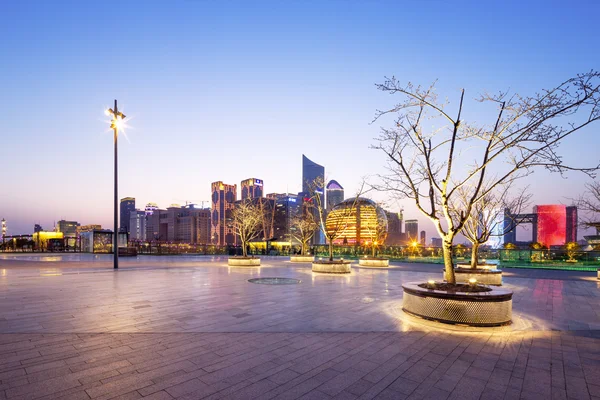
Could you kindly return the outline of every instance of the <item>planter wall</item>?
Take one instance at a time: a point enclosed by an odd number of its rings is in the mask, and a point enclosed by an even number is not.
[[[475,278],[479,284],[502,286],[502,270],[475,270],[475,271],[467,269],[458,268],[454,270],[457,283],[468,283],[470,279]]]
[[[419,283],[409,283],[403,285],[404,292],[403,301],[403,310],[408,313],[426,319],[445,323],[458,324],[463,324],[471,326],[498,326],[510,324],[512,316],[512,291],[500,288],[493,288],[490,292],[467,293],[450,293],[443,291],[418,287]]]
[[[313,262],[314,260],[314,256],[309,256],[311,255],[306,256],[296,255],[294,256],[290,256],[290,262],[297,263],[306,263]]]
[[[228,265],[231,266],[260,266],[260,258],[241,258],[231,257],[233,258],[228,258]]]
[[[345,274],[351,272],[351,261],[346,261],[340,262],[338,261],[334,262],[322,261],[312,262],[312,271],[315,272],[325,273],[340,274]]]
[[[359,261],[359,266],[380,267],[388,267],[389,265],[389,259],[382,259],[364,258],[360,258]]]

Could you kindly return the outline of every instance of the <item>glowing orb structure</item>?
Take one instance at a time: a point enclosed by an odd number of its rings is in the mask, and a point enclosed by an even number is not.
[[[348,199],[336,205],[329,213],[326,220],[326,229],[329,235],[334,236],[334,244],[363,245],[369,245],[374,242],[383,243],[387,235],[388,227],[387,218],[383,209],[370,199],[360,197]]]

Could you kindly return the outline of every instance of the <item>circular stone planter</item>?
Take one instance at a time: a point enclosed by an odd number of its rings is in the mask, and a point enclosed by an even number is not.
[[[314,260],[314,256],[308,255],[304,256],[300,255],[293,255],[295,256],[290,256],[290,262],[297,263],[306,263],[313,262]]]
[[[422,282],[402,284],[404,292],[403,301],[403,310],[410,314],[429,320],[452,324],[462,324],[472,326],[487,327],[507,325],[511,323],[512,313],[512,298],[513,292],[505,289],[493,287],[489,292],[450,292],[419,287]]]
[[[502,286],[502,271],[497,269],[496,270],[497,265],[491,264],[478,264],[478,269],[472,269],[469,264],[457,264],[457,266],[454,270],[457,283],[468,283],[470,279],[475,278],[479,284]]]
[[[327,261],[316,261],[312,262],[312,271],[321,273],[344,274],[351,272],[351,261],[345,260],[337,260],[331,261],[325,260]]]
[[[260,266],[260,258],[246,257],[231,257],[229,258],[228,259],[228,265],[231,266]]]
[[[365,258],[360,258],[359,261],[359,266],[380,267],[389,267],[389,259],[385,258],[371,257],[367,257]]]

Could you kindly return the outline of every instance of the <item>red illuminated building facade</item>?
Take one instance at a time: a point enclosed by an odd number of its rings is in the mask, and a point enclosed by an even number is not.
[[[539,242],[546,246],[561,246],[568,242],[577,242],[577,208],[573,206],[568,207],[564,205],[536,205],[533,210],[537,221],[534,233],[534,242]]]

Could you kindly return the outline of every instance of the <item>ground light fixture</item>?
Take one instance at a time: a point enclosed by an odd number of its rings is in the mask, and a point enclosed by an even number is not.
[[[113,261],[114,269],[118,269],[118,135],[119,129],[123,129],[124,121],[126,117],[123,113],[118,110],[117,100],[115,98],[114,103],[114,109],[109,108],[105,112],[106,115],[112,117],[110,128],[113,129],[114,135],[114,224],[113,249]]]

